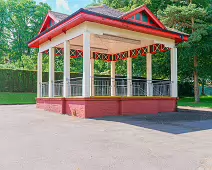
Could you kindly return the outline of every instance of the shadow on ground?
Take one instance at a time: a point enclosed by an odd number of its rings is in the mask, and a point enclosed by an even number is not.
[[[110,117],[98,118],[95,120],[100,120],[118,122],[136,126],[150,129],[169,133],[174,134],[180,134],[193,132],[212,129],[212,112],[191,111],[179,111],[181,112],[169,113],[161,113],[157,115],[142,115],[130,116]]]

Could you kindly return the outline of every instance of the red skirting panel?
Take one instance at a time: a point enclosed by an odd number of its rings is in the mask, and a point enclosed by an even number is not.
[[[39,108],[43,109],[47,111],[51,111],[56,113],[65,114],[66,112],[64,106],[65,108],[65,98],[37,98],[37,108]]]
[[[94,97],[90,98],[37,98],[37,107],[48,111],[75,116],[82,118],[94,118],[108,116],[133,115],[144,114],[156,114],[160,112],[172,112],[176,111],[177,105],[177,98],[165,97]]]

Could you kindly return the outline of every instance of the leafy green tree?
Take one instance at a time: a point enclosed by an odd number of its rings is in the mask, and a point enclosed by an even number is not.
[[[2,55],[3,57],[7,52],[8,50],[7,45],[8,47],[7,41],[3,41],[7,38],[7,34],[5,33],[6,17],[6,4],[4,0],[0,0],[0,60]]]
[[[168,6],[166,5],[170,5],[174,3],[177,4],[179,4],[179,2],[177,2],[169,0],[166,1],[162,0],[94,0],[91,6],[105,4],[113,8],[128,12],[129,11],[134,9],[142,5],[147,5],[150,10],[155,14],[157,14],[157,11],[160,9],[164,9]]]
[[[0,26],[1,31],[0,32],[0,42],[6,42],[6,43],[2,45],[1,43],[0,47],[1,51],[3,51],[1,56],[6,55],[10,58],[10,60],[16,61],[18,60],[22,61],[22,57],[22,56],[27,55],[32,56],[36,50],[35,50],[28,48],[28,43],[26,43],[38,34],[40,28],[38,26],[38,25],[42,25],[42,23],[47,13],[50,8],[46,3],[41,3],[37,5],[35,1],[31,0],[0,0],[0,4],[1,16],[0,22],[3,23],[3,26]],[[21,61],[21,66],[24,67],[24,63],[22,62]],[[7,53],[3,54],[2,54],[5,50],[6,52]]]
[[[208,15],[207,11],[203,8],[197,7],[197,5],[196,4],[192,4],[192,0],[190,0],[188,5],[186,6],[169,6],[163,11],[158,11],[158,13],[163,23],[169,27],[177,29],[188,33],[192,35],[190,37],[188,43],[184,43],[182,46],[186,47],[186,53],[183,58],[192,57],[194,65],[193,66],[194,82],[195,102],[199,102],[200,99],[199,94],[198,70],[198,57],[200,57],[204,54],[207,47],[208,42],[204,43],[204,38],[208,36],[209,32],[208,30],[209,24],[207,21],[207,15]],[[206,60],[202,59],[202,61],[206,61],[207,62]]]

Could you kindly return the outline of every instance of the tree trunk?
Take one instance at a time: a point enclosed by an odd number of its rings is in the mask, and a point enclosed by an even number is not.
[[[198,75],[198,69],[197,71],[198,63],[198,57],[196,56],[194,56],[194,92],[195,102],[198,102],[196,103],[200,102],[199,88]],[[192,26],[192,32],[193,34],[195,30],[194,29],[194,19],[192,16],[191,20]],[[190,3],[192,3],[192,0],[190,0]]]
[[[202,83],[202,95],[205,96],[205,80],[203,78]]]
[[[198,60],[196,59],[198,59],[196,55],[194,58],[194,88],[195,102],[200,102],[199,89],[198,74],[197,68],[198,64]]]

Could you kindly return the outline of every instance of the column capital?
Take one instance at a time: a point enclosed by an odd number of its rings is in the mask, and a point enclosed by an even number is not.
[[[83,32],[83,36],[89,36],[90,38],[90,32],[86,30]]]
[[[147,48],[147,54],[150,54],[150,44]]]

